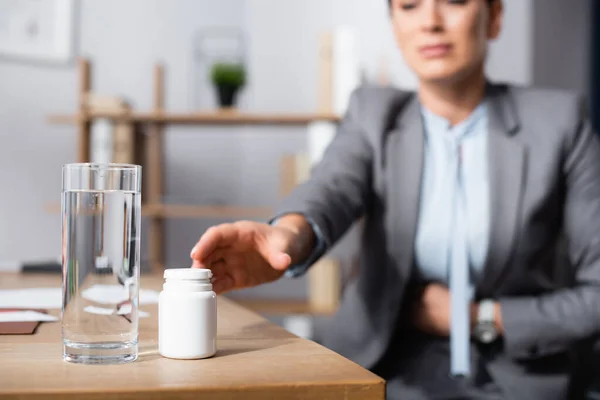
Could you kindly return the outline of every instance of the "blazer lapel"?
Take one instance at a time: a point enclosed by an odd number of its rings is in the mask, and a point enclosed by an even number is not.
[[[419,203],[424,153],[424,130],[419,104],[416,96],[412,96],[404,107],[396,121],[396,127],[388,134],[386,147],[387,181],[389,201],[388,229],[392,234],[393,243],[391,248],[397,248],[396,255],[400,258],[396,261],[403,273],[409,273],[413,263],[414,244],[419,212]]]
[[[526,151],[524,145],[515,139],[515,134],[517,130],[517,120],[513,105],[505,87],[496,87],[488,85],[488,143],[490,186],[490,219],[490,233],[488,254],[482,276],[477,285],[477,297],[491,297],[494,291],[505,272],[510,260],[518,233],[518,224],[522,199],[522,191],[525,177]]]

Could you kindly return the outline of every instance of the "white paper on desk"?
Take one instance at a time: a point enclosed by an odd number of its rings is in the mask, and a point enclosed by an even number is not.
[[[101,307],[91,306],[86,306],[84,309],[86,312],[99,315],[115,315],[115,309]],[[132,309],[130,304],[124,304],[116,313],[116,315],[125,315],[130,314]],[[148,313],[138,309],[138,316],[141,318],[148,317],[149,315]]]
[[[34,308],[41,309],[57,309],[62,307],[62,293],[61,288],[27,288],[29,289],[0,290],[0,308],[19,308],[30,309]]]
[[[128,294],[128,289],[125,287],[117,285],[107,285],[97,284],[83,291],[82,296],[86,299],[97,303],[109,305],[115,305],[126,301],[129,299]],[[140,289],[139,294],[139,304],[157,304],[158,302],[159,293],[153,290],[145,289]]]
[[[159,292],[158,292],[154,290],[145,289],[141,289],[139,293],[139,303],[140,305],[151,304],[158,304],[159,300]]]
[[[119,308],[118,313],[120,315],[125,315],[130,314],[132,309],[131,304],[124,304],[123,306]],[[146,312],[141,310],[138,310],[138,316],[141,318],[148,317],[149,313]]]
[[[29,322],[33,321],[50,322],[54,322],[59,320],[55,317],[47,314],[29,310],[27,311],[1,312],[0,313],[0,322]]]
[[[115,310],[110,308],[106,308],[93,306],[86,306],[84,309],[86,312],[99,315],[111,315],[113,314]]]

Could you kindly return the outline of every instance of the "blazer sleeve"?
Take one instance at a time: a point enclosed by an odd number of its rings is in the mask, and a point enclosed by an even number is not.
[[[372,146],[367,139],[361,126],[361,88],[352,94],[347,111],[332,141],[326,150],[321,160],[312,170],[310,179],[297,186],[287,198],[278,206],[276,217],[290,213],[298,213],[304,215],[317,228],[324,243],[319,254],[310,258],[316,260],[341,237],[352,224],[363,213],[370,198],[373,152]]]
[[[525,297],[500,299],[502,317],[504,328],[504,343],[507,354],[517,357],[543,356],[565,350],[580,340],[589,339],[600,333],[600,140],[578,108],[574,113],[573,121],[578,121],[576,128],[568,135],[565,145],[563,172],[566,187],[564,211],[564,230],[568,240],[570,264],[574,267],[575,282],[573,286],[536,297]]]

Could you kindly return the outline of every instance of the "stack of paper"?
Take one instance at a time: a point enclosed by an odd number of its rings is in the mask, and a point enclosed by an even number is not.
[[[54,316],[39,312],[30,310],[26,310],[24,311],[20,311],[0,312],[0,322],[34,322],[38,321],[45,322],[54,322],[59,319]]]
[[[26,289],[0,290],[0,308],[38,309],[60,309],[62,306],[62,293],[61,288],[30,288]]]
[[[86,299],[101,304],[113,305],[121,303],[129,300],[128,290],[126,287],[118,285],[106,285],[98,284],[92,286],[82,292],[82,296]],[[157,291],[146,289],[139,289],[139,305],[148,304],[157,304],[159,295]]]

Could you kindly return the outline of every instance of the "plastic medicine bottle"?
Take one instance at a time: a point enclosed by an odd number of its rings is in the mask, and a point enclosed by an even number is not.
[[[162,291],[159,296],[159,329],[158,333],[159,345],[159,352],[163,357],[179,359],[198,359],[213,356],[216,352],[217,308],[217,299],[211,283],[212,272],[207,269],[181,268],[183,269],[165,269],[164,274],[165,281]]]

